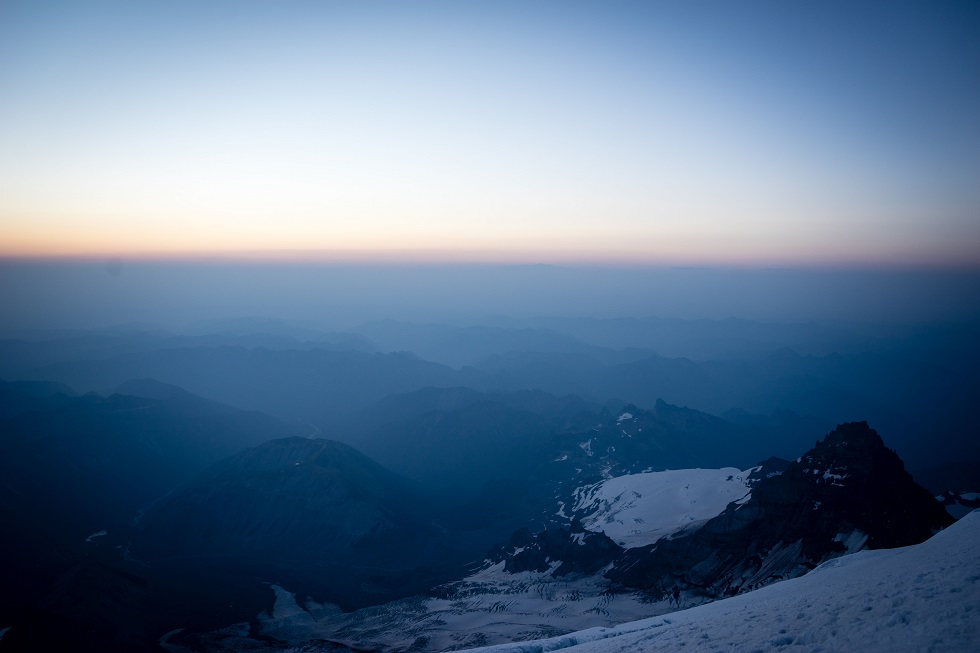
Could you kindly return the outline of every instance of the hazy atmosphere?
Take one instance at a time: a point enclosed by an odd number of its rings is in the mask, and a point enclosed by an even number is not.
[[[7,308],[0,324],[6,330],[32,328],[88,328],[139,323],[181,327],[192,321],[223,317],[260,316],[289,319],[317,328],[347,328],[364,320],[390,318],[422,322],[447,320],[464,326],[510,317],[522,320],[539,317],[673,317],[689,319],[736,318],[804,322],[850,322],[900,325],[974,320],[980,317],[980,273],[969,269],[791,269],[480,265],[476,264],[380,265],[145,261],[118,259],[106,261],[0,261],[0,299]]]
[[[498,653],[651,651],[910,650],[972,651],[980,636],[980,563],[976,541],[980,503],[980,339],[980,2],[0,2],[0,439],[0,651],[431,653],[497,646]]]

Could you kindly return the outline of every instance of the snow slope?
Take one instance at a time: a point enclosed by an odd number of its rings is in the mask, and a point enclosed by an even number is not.
[[[596,484],[579,488],[575,491],[573,510],[580,517],[583,527],[594,532],[601,531],[625,549],[652,544],[661,538],[684,528],[701,523],[721,513],[730,502],[745,499],[750,492],[747,478],[753,470],[741,471],[735,468],[717,469],[688,469],[632,474],[611,478]]]
[[[570,653],[606,653],[691,651],[776,651],[791,646],[793,651],[917,651],[976,652],[980,634],[980,511],[974,511],[952,526],[922,544],[898,549],[865,551],[831,560],[808,574],[732,598],[611,628],[593,628],[554,638],[475,649],[486,653],[540,653],[559,650]]]

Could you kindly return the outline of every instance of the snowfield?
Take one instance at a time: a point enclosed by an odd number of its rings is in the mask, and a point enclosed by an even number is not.
[[[624,548],[645,546],[685,528],[697,525],[722,513],[729,503],[747,498],[750,492],[747,479],[753,470],[742,471],[735,468],[717,469],[686,469],[623,475],[575,490],[573,511],[581,517],[582,527],[594,532],[602,532]]]
[[[980,511],[974,511],[952,526],[922,544],[901,549],[864,551],[829,561],[808,574],[732,598],[610,628],[593,628],[553,638],[474,649],[485,653],[542,653],[558,650],[569,653],[606,653],[692,651],[814,651],[837,652],[864,651],[910,652],[914,651],[977,652],[980,635]]]
[[[555,560],[550,571],[511,573],[504,570],[504,562],[488,563],[466,579],[445,585],[442,598],[413,597],[345,614],[335,606],[307,601],[301,606],[291,592],[275,586],[276,598],[273,614],[258,616],[264,634],[293,644],[319,638],[342,642],[352,648],[396,653],[419,650],[438,651],[546,637],[593,626],[608,626],[672,611],[696,599],[685,594],[675,601],[655,601],[641,592],[609,592],[611,584],[600,572],[593,576],[554,577],[551,572],[561,563]],[[570,500],[585,529],[603,533],[625,547],[641,546],[699,524],[721,513],[731,501],[745,500],[751,492],[746,479],[755,470],[721,469],[684,469],[626,475],[577,488]],[[566,502],[560,502],[558,514],[565,517]],[[580,444],[587,452],[591,441]]]
[[[480,571],[464,580],[446,586],[447,598],[412,597],[347,613],[330,604],[319,604],[309,600],[300,606],[294,594],[274,585],[276,600],[272,614],[258,615],[263,634],[295,645],[311,640],[322,639],[341,642],[354,649],[404,653],[411,651],[445,651],[497,643],[548,637],[591,626],[607,626],[667,612],[675,608],[665,602],[649,603],[639,594],[612,594],[607,592],[609,583],[600,575],[570,579],[552,578],[549,572],[505,573],[502,562]]]

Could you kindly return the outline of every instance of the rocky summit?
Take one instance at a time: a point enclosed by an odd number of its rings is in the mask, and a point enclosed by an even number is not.
[[[909,475],[897,454],[885,446],[880,436],[864,422],[843,423],[781,473],[759,481],[747,502],[729,504],[725,511],[696,530],[637,549],[628,550],[607,576],[624,587],[640,588],[665,595],[677,588],[713,597],[731,595],[760,587],[776,580],[798,576],[833,557],[865,548],[886,548],[917,544],[954,521],[939,503]]]

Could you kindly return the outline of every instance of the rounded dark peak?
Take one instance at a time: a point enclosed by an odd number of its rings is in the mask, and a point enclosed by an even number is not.
[[[772,469],[782,471],[790,464],[790,461],[772,455],[771,457],[759,462],[757,466],[766,469]]]

